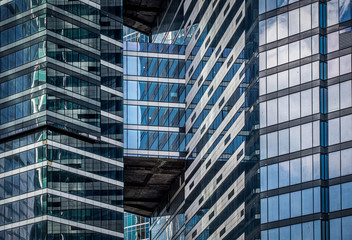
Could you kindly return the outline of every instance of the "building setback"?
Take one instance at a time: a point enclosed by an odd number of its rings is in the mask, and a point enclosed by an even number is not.
[[[89,1],[51,0],[7,0],[0,2],[0,110],[0,239],[44,239],[65,239],[114,240],[123,239],[123,146],[122,27],[122,2],[102,0]]]

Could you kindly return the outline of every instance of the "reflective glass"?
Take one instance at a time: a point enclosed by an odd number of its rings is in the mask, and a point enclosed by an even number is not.
[[[301,182],[301,159],[290,160],[290,184],[293,185]]]
[[[332,219],[329,221],[330,225],[330,239],[339,240],[341,240],[341,219],[339,218],[335,219]]]
[[[289,185],[290,177],[289,165],[289,161],[287,161],[279,163],[279,187],[284,187]]]
[[[274,189],[278,187],[278,166],[277,164],[273,164],[268,166],[268,190]]]
[[[341,194],[340,185],[329,186],[329,194],[330,198],[329,205],[329,211],[336,211],[341,209]]]
[[[277,221],[278,219],[278,196],[276,196],[268,198],[268,220],[269,222],[273,221]]]
[[[279,195],[279,214],[280,220],[286,219],[290,217],[290,203],[289,194],[281,194],[283,195]]]
[[[351,149],[342,150],[341,153],[341,173],[342,177],[344,175],[352,174],[352,149],[350,148]]]

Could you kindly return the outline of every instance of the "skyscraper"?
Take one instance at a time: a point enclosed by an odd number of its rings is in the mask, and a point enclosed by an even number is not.
[[[122,34],[122,2],[118,0],[75,1],[65,0],[15,0],[0,2],[0,24],[1,30],[0,62],[1,66],[0,81],[0,106],[1,112],[0,139],[0,239],[123,239],[123,165],[122,161],[123,142]]]
[[[352,17],[351,2],[347,0],[314,1],[276,0],[125,0],[123,10],[121,0],[41,0],[5,0],[0,3],[0,239],[123,239],[123,211],[150,217],[150,238],[159,240],[180,239],[336,239],[341,240],[352,239],[352,204],[352,94],[351,77]],[[148,35],[149,42],[122,42],[122,23],[137,32],[127,40]]]
[[[139,192],[145,198],[130,210],[143,215],[151,212],[151,239],[351,239],[352,209],[350,202],[352,165],[351,142],[352,138],[351,97],[351,36],[352,13],[350,1],[279,1],[274,0],[244,1],[220,0],[216,1],[174,0],[161,3],[157,1],[138,5],[154,13],[147,16],[141,11],[134,15],[129,15],[127,23],[149,35],[151,40],[150,46],[160,43],[184,47],[185,74],[184,79],[186,90],[184,101],[185,113],[184,126],[180,125],[180,132],[185,135],[185,146],[177,160],[178,164],[184,163],[184,171],[177,177],[173,176],[163,183],[171,182],[168,187],[160,188],[155,192],[148,188],[154,185],[140,179]],[[150,137],[141,132],[136,135],[137,145],[145,148],[143,162],[151,164],[149,172],[144,172],[146,178],[157,174],[158,167],[152,168],[154,156],[148,157]],[[163,56],[154,64],[147,64],[140,54],[147,46],[135,44],[133,52],[136,57],[134,65],[146,72],[160,68]],[[139,125],[149,125],[142,122],[146,111],[137,106],[137,116],[134,128],[139,129]],[[143,88],[144,95],[136,95],[137,100],[142,97],[148,98],[155,91],[146,84]],[[166,81],[167,75],[158,75],[153,81]],[[133,163],[135,174],[138,170],[138,155]],[[135,76],[144,76],[148,82],[149,76],[139,72]],[[134,190],[126,186],[127,192],[133,196]],[[163,199],[158,201],[152,196],[164,195]],[[160,99],[152,98],[153,107]],[[143,86],[136,82],[138,91]],[[166,154],[162,148],[158,154]],[[165,177],[167,172],[160,172]]]
[[[352,188],[350,176],[351,172],[351,135],[352,119],[349,111],[351,94],[351,30],[351,2],[339,1],[316,2],[290,1],[261,1],[259,9],[259,29],[260,107],[261,195],[261,219],[262,239],[293,239],[297,236],[308,239],[348,239],[352,237],[350,229],[352,221],[351,213],[347,210],[351,205],[348,200]]]

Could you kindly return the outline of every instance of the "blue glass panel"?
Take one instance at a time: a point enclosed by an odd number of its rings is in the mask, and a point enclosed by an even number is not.
[[[339,3],[339,21],[342,22],[347,21],[351,19],[351,1],[349,0],[340,0]]]
[[[334,219],[330,220],[330,239],[337,240],[341,240],[341,220],[339,217],[338,219]]]
[[[352,239],[352,216],[350,216],[342,218],[342,238],[343,240]]]

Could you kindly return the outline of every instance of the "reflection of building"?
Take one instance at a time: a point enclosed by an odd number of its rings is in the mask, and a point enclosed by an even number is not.
[[[148,36],[141,33],[130,28],[124,26],[123,29],[123,41],[134,42],[147,42],[149,41],[149,37]]]
[[[118,240],[123,239],[123,190],[122,135],[123,131],[122,54],[122,1],[98,0],[88,1],[54,0],[8,0],[0,2],[0,122],[0,239],[12,240],[27,239],[80,239],[91,240],[101,239]]]
[[[124,239],[127,240],[149,240],[149,218],[144,217],[129,213],[125,213],[124,216]]]
[[[125,205],[133,212],[151,216],[151,239],[352,239],[352,215],[351,211],[352,169],[352,124],[351,75],[352,17],[351,2],[342,0],[321,1],[286,1],[264,0],[235,1],[229,0],[208,1],[176,0],[155,6],[155,1],[148,6],[150,11],[158,9],[154,21],[138,12],[139,19],[129,19],[144,32],[149,32],[152,44],[146,45],[132,44],[125,49],[126,92],[135,99],[127,99],[127,122],[132,119],[133,123],[127,124],[125,145],[130,156],[126,160],[126,175],[140,174],[142,180],[138,183],[126,179],[126,192],[130,195]],[[179,132],[184,135],[184,147],[172,164],[184,164],[185,170],[176,178],[177,171],[165,178],[170,168],[160,167],[172,162],[169,154],[170,148],[163,149],[160,144],[165,144],[159,133],[171,131],[149,120],[160,119],[161,104],[159,98],[153,98],[160,88],[151,87],[170,80],[168,75],[163,73],[164,66],[173,66],[166,59],[174,59],[176,55],[185,61],[185,73],[182,80],[186,86],[184,100],[185,120],[180,123]],[[175,55],[167,52],[146,50],[158,44],[165,49],[177,45],[185,50]],[[146,60],[147,55],[158,59],[151,63]],[[134,146],[129,145],[133,138],[138,140]],[[149,166],[145,171],[141,171],[140,166]],[[129,105],[137,105],[134,109],[129,110]],[[151,129],[158,133],[147,134]],[[139,81],[147,82],[142,86]]]
[[[306,239],[352,239],[351,227],[352,223],[351,209],[352,173],[352,156],[351,73],[351,48],[352,44],[351,21],[351,1],[305,2],[298,2],[268,1],[260,1],[259,10],[259,69],[260,103],[261,207],[262,239],[295,239],[296,235]]]

